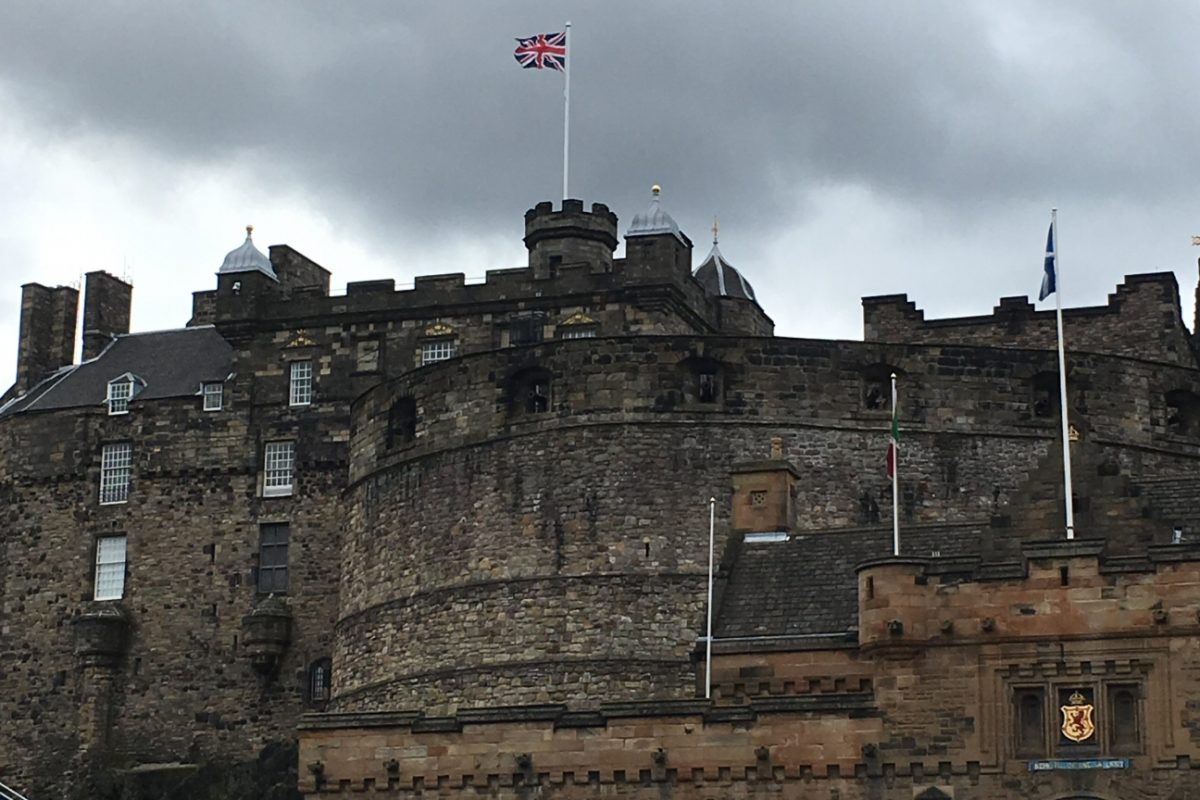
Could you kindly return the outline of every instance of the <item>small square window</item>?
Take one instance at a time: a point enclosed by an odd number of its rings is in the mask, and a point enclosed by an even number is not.
[[[293,489],[293,476],[295,452],[295,443],[291,441],[267,442],[264,449],[264,468],[263,497],[272,497],[291,496]]]
[[[288,554],[290,531],[288,523],[263,524],[260,529],[260,540],[257,591],[261,594],[286,593],[288,589]]]
[[[132,380],[125,378],[110,382],[108,385],[106,403],[107,401],[109,415],[122,415],[128,413],[128,406],[133,393],[133,385]]]
[[[204,411],[218,411],[222,410],[223,404],[223,383],[219,382],[212,382],[202,384],[203,408]]]
[[[123,597],[126,563],[126,537],[122,535],[101,537],[96,540],[96,558],[94,578],[94,600],[117,600]]]
[[[312,361],[291,361],[290,370],[289,393],[289,406],[302,406],[311,404],[313,393],[313,378]]]
[[[422,365],[428,364],[452,358],[456,356],[456,345],[454,339],[444,339],[434,341],[426,342],[422,345],[421,358]]]
[[[132,445],[128,442],[103,445],[102,451],[99,496],[99,500],[102,505],[123,503],[127,501],[130,487],[132,468]]]

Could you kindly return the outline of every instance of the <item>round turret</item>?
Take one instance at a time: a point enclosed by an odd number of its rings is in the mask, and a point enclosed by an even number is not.
[[[529,251],[529,265],[538,279],[554,277],[558,267],[567,264],[587,263],[591,272],[609,272],[612,268],[612,255],[617,245],[617,217],[605,204],[593,203],[590,212],[584,211],[583,201],[572,199],[563,200],[562,209],[556,212],[550,202],[543,202],[526,212],[524,241]]]

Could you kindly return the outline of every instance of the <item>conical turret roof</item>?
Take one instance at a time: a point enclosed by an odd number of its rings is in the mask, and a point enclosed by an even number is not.
[[[719,250],[715,223],[712,248],[706,258],[694,272],[693,276],[709,294],[725,297],[739,298],[757,302],[753,288],[743,275],[726,260]]]

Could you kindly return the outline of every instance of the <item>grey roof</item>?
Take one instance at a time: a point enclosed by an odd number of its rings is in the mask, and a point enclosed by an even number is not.
[[[119,335],[98,357],[77,365],[64,368],[42,381],[25,395],[14,399],[0,410],[0,415],[100,405],[106,400],[108,382],[128,372],[146,383],[132,405],[146,400],[197,395],[202,382],[224,381],[228,376],[232,365],[232,347],[211,325],[165,331]]]
[[[246,226],[247,236],[242,245],[227,254],[219,270],[219,274],[251,272],[260,272],[277,281],[277,278],[269,258],[254,246],[251,236],[253,230],[252,226]]]
[[[757,302],[753,288],[743,275],[725,260],[718,247],[715,238],[712,249],[706,258],[693,274],[696,279],[710,295],[746,299]]]
[[[845,632],[858,626],[856,566],[868,560],[891,556],[892,536],[891,528],[794,533],[787,542],[740,543],[714,626],[714,638],[765,636],[805,636]],[[976,526],[924,528],[912,528],[902,531],[904,553],[928,557],[936,549],[943,558],[979,552],[980,530]]]
[[[646,211],[635,215],[631,224],[626,233],[626,238],[668,234],[675,236],[682,243],[686,243],[677,223],[666,211],[661,208],[660,201],[661,188],[656,185],[652,189],[652,197],[650,205]]]

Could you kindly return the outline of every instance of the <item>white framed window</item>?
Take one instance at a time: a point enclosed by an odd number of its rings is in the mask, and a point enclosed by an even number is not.
[[[99,537],[96,541],[96,558],[94,578],[94,600],[115,600],[123,598],[126,566],[126,537],[123,535]]]
[[[222,410],[223,404],[223,383],[219,382],[202,383],[203,411],[218,411]]]
[[[596,338],[596,327],[587,325],[576,325],[560,329],[561,331],[560,337],[565,340],[573,339]]]
[[[456,342],[452,339],[444,339],[426,342],[422,346],[422,354],[421,363],[424,365],[452,358],[456,356]]]
[[[295,443],[291,441],[267,442],[264,449],[264,468],[263,497],[278,497],[291,495],[293,490],[293,477],[295,454]]]
[[[99,500],[102,505],[124,503],[128,499],[132,469],[132,445],[128,442],[107,444],[102,447]]]
[[[302,406],[311,404],[313,391],[313,380],[312,361],[294,361],[290,363],[289,406]]]
[[[108,383],[106,400],[109,415],[122,415],[128,413],[128,406],[133,394],[133,382],[128,376],[123,376]]]

